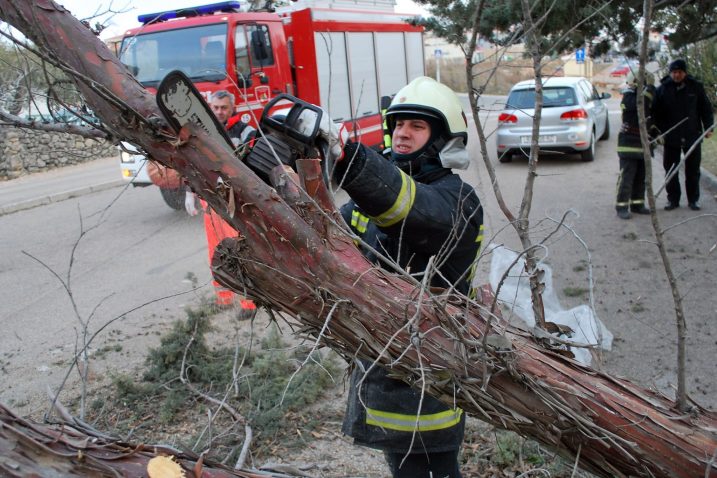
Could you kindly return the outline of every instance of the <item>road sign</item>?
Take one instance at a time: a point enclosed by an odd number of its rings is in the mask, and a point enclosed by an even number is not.
[[[576,51],[576,62],[579,63],[584,63],[585,59],[585,48],[578,48]]]
[[[441,58],[442,56],[442,50],[440,49],[434,49],[434,57],[437,58]]]

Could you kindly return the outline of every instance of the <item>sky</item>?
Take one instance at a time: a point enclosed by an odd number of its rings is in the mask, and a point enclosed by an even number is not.
[[[100,12],[105,12],[109,10],[125,12],[112,15],[110,19],[106,14],[90,22],[94,25],[98,20],[107,25],[106,29],[100,36],[104,39],[122,34],[126,29],[138,26],[137,15],[164,11],[173,8],[179,8],[214,3],[218,0],[101,0],[97,1],[77,0],[54,0],[66,8],[75,16],[81,20],[95,16]],[[400,13],[425,14],[425,12],[421,7],[410,0],[396,0],[397,6],[396,11]]]

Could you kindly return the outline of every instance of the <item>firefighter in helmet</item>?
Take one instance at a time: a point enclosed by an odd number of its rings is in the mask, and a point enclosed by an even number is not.
[[[345,220],[360,238],[421,281],[423,274],[430,274],[430,285],[469,294],[474,262],[478,255],[483,234],[481,204],[473,188],[462,181],[451,169],[466,169],[470,161],[466,149],[467,125],[459,100],[452,90],[428,77],[418,77],[398,92],[387,109],[386,118],[392,141],[389,160],[369,148],[357,143],[345,144],[342,158],[336,165],[335,177],[352,199],[340,209]],[[353,370],[343,431],[358,444],[383,450],[394,477],[459,477],[458,453],[463,438],[465,417],[462,410],[426,395],[421,399],[421,390],[390,377],[391,370],[359,359]],[[427,270],[433,256],[441,259],[435,261],[437,272]],[[381,260],[373,255],[366,256],[380,264]]]
[[[638,101],[643,101],[647,124],[648,135],[652,136],[655,132],[653,125],[653,108],[656,89],[654,85],[654,76],[650,73],[645,71],[645,82],[639,86],[636,73],[630,72],[627,78],[627,87],[622,92],[623,98],[621,103],[622,117],[622,123],[618,138],[617,150],[620,168],[618,179],[616,205],[617,216],[622,219],[630,219],[632,214],[649,214],[650,210],[645,206],[645,177],[644,148],[641,141],[637,108]],[[648,144],[649,150],[652,155],[653,145]]]

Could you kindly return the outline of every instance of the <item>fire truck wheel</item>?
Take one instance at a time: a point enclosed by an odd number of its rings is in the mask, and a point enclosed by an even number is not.
[[[186,195],[184,188],[172,189],[160,188],[161,195],[167,205],[171,208],[175,210],[184,210],[185,193]]]

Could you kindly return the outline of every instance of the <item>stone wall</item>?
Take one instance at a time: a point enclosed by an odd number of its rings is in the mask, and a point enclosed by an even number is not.
[[[28,174],[81,163],[119,154],[117,147],[106,141],[84,138],[80,136],[63,133],[45,132],[7,127],[0,127],[0,181],[16,178]]]

